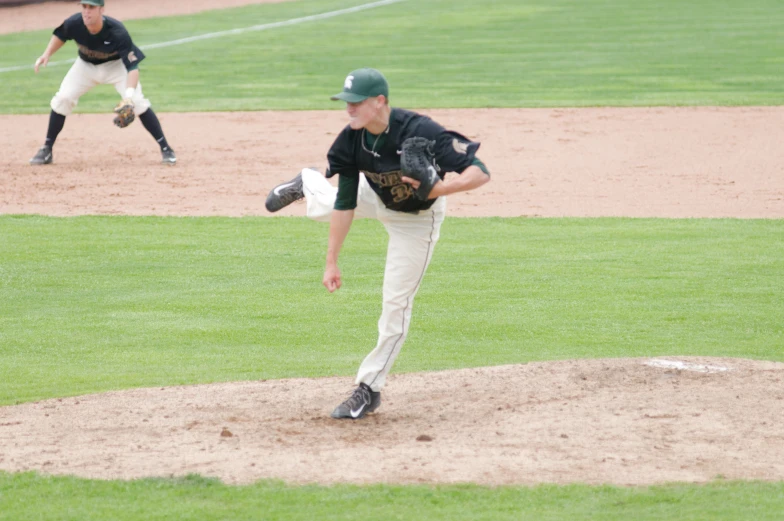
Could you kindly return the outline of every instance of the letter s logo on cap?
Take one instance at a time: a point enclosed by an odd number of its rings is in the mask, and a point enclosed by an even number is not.
[[[457,139],[453,139],[453,144],[452,142],[453,147],[456,152],[464,155],[467,154],[468,148],[468,144],[462,142]]]
[[[344,83],[344,89],[349,90],[352,88],[354,77],[353,75],[348,75]]]

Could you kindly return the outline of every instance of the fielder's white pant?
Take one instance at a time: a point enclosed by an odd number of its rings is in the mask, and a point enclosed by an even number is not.
[[[51,100],[51,107],[54,112],[64,116],[70,115],[77,104],[80,97],[96,86],[102,84],[109,84],[113,85],[122,98],[125,94],[128,72],[120,59],[98,65],[91,64],[78,57],[64,78],[58,91]],[[143,95],[141,81],[137,86],[133,97],[134,111],[137,116],[147,111],[151,104]]]
[[[375,391],[380,391],[385,384],[386,378],[406,338],[410,325],[414,298],[419,288],[439,237],[441,225],[444,221],[446,210],[446,197],[439,197],[430,209],[414,214],[393,211],[386,208],[381,200],[369,185],[364,175],[360,173],[360,181],[355,218],[375,218],[383,223],[389,236],[383,287],[383,302],[382,313],[378,323],[378,340],[375,349],[366,356],[358,371],[356,383],[365,383]],[[336,198],[337,188],[333,187],[320,172],[305,168],[302,172],[303,186],[307,204],[307,216],[315,220],[329,222]]]

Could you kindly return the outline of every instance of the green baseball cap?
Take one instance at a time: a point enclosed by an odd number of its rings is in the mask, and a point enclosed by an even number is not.
[[[358,103],[368,98],[383,95],[388,98],[389,96],[389,87],[386,79],[381,72],[372,68],[363,68],[352,71],[346,78],[342,92],[331,97],[332,100],[340,100],[352,103]]]
[[[103,7],[104,5],[104,0],[81,0],[80,3],[90,5]]]

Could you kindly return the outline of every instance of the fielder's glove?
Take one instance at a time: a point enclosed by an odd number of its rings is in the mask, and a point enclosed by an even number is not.
[[[124,99],[114,108],[114,112],[117,114],[113,121],[116,126],[120,128],[124,128],[131,124],[135,120],[134,105],[131,99]]]
[[[401,169],[404,175],[411,178],[419,181],[419,187],[414,190],[415,196],[422,201],[426,201],[433,187],[440,179],[436,170],[433,148],[435,142],[422,137],[411,137],[404,141],[401,148]]]

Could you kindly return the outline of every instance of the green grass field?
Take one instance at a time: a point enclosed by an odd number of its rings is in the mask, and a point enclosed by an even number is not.
[[[284,109],[336,109],[327,97],[341,87],[346,72],[368,64],[383,70],[390,80],[393,104],[410,107],[498,107],[676,105],[784,105],[784,12],[780,0],[721,1],[641,0],[633,3],[616,0],[497,0],[482,2],[464,0],[406,1],[334,18],[148,50],[141,68],[143,86],[159,112]],[[126,25],[140,47],[203,34],[318,15],[365,3],[361,0],[300,0],[275,4],[251,6],[182,17],[128,21]],[[51,66],[35,77],[31,69],[0,73],[0,113],[48,113],[48,104],[69,65]],[[52,30],[0,36],[0,69],[33,64],[45,47]],[[78,111],[101,112],[114,105],[116,93],[107,85],[82,98]],[[75,58],[76,47],[70,42],[52,60]]]
[[[356,221],[340,258],[346,286],[331,295],[321,285],[328,226],[301,218],[134,218],[100,217],[60,218],[0,216],[0,236],[6,238],[0,257],[4,312],[0,320],[0,404],[132,387],[275,378],[352,375],[366,348],[374,344],[380,305],[386,234],[376,221]],[[542,219],[447,219],[429,274],[417,298],[416,317],[404,352],[394,369],[406,372],[559,359],[670,355],[728,356],[784,361],[784,327],[780,320],[784,291],[784,220]],[[333,332],[302,328],[305,319]]]
[[[461,521],[529,520],[542,521],[649,521],[778,520],[784,500],[784,486],[780,483],[717,482],[699,487],[676,484],[646,488],[555,486],[482,488],[470,486],[408,487],[381,486],[290,487],[278,482],[262,482],[248,486],[226,486],[217,481],[192,476],[174,480],[152,479],[123,482],[88,481],[64,477],[38,477],[29,473],[12,476],[0,473],[0,520],[19,520],[206,521],[310,521],[315,519],[329,521],[362,521],[377,519],[401,521],[416,520]],[[40,503],[31,516],[30,504]]]
[[[114,389],[269,378],[352,375],[374,339],[380,304],[385,235],[379,223],[355,222],[341,259],[345,288],[331,295],[320,286],[327,227],[301,218],[156,218],[104,217],[56,218],[0,215],[0,405]],[[328,100],[348,71],[364,65],[381,68],[391,81],[393,105],[408,107],[499,107],[675,105],[784,105],[784,10],[779,0],[716,1],[520,0],[415,2],[411,0],[349,15],[148,51],[141,70],[145,90],[159,111],[341,109]],[[405,372],[560,359],[672,355],[726,356],[783,361],[784,224],[781,220],[557,219],[447,219],[433,262],[419,294],[411,334],[394,371]],[[723,482],[642,487],[398,487],[384,486],[290,487],[271,481],[237,488],[199,477],[110,482],[0,472],[0,520],[472,519],[700,520],[781,519],[784,503],[783,483]],[[207,33],[295,19],[362,4],[358,1],[308,0],[239,8],[196,15],[126,23],[139,46]],[[43,113],[69,65],[53,65],[37,76],[29,70],[0,72],[0,114]],[[50,30],[0,36],[0,70],[33,63],[48,41]],[[114,104],[116,94],[108,86],[85,95],[76,111],[99,112]],[[302,330],[303,316],[340,333]],[[71,43],[52,59],[65,60],[76,55]]]

